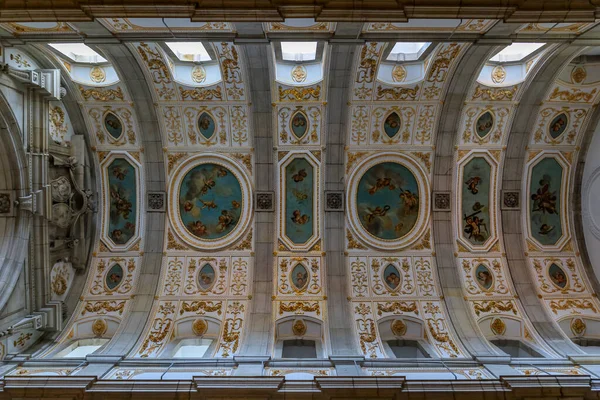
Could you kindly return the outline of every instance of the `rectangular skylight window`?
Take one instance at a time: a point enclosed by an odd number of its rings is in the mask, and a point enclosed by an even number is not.
[[[49,45],[64,55],[70,58],[73,62],[90,63],[103,63],[108,61],[96,52],[92,49],[86,45],[82,43],[50,43]]]
[[[490,61],[501,62],[510,62],[519,61],[523,59],[531,54],[546,44],[544,43],[513,43],[505,48],[490,59]]]
[[[428,47],[431,44],[427,42],[397,42],[392,49],[387,58],[387,61],[414,61],[419,59],[419,58]]]
[[[63,357],[65,358],[82,358],[94,352],[99,349],[102,345],[83,345],[77,347],[70,352]]]
[[[204,46],[201,42],[166,42],[166,44],[181,61],[193,61],[198,62],[211,60],[211,58]]]
[[[281,45],[282,55],[282,59],[288,61],[311,61],[316,59],[317,42],[282,42]]]

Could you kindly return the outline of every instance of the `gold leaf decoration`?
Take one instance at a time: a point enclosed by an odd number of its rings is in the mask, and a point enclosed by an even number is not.
[[[306,80],[307,76],[307,72],[305,67],[301,65],[296,65],[291,71],[291,76],[293,81],[299,83],[303,82]]]
[[[105,81],[106,79],[106,74],[103,68],[99,66],[95,66],[90,69],[89,75],[91,80],[96,83],[101,83]]]
[[[400,319],[396,319],[391,322],[391,330],[394,335],[400,337],[405,335],[407,330],[407,327],[405,323]]]
[[[406,69],[401,65],[395,65],[392,71],[392,78],[394,82],[402,82],[406,79],[407,75]]]
[[[216,100],[222,100],[222,91],[220,85],[213,89],[203,88],[184,89],[180,86],[179,88],[181,96],[183,100],[190,99],[195,101]]]
[[[107,323],[102,319],[101,318],[95,320],[92,325],[92,331],[96,337],[100,337],[104,335],[107,331],[108,327]]]
[[[506,330],[506,326],[502,319],[498,318],[494,318],[491,322],[490,324],[490,328],[494,334],[500,336],[504,334]]]
[[[302,336],[306,335],[307,327],[303,320],[299,319],[297,320],[296,320],[292,326],[292,331],[295,336]]]
[[[581,336],[584,334],[587,327],[585,322],[580,318],[575,318],[571,320],[571,322],[570,327],[572,332],[577,336]]]
[[[497,84],[503,83],[506,77],[506,71],[503,66],[499,65],[498,65],[493,68],[493,69],[491,73],[492,81]]]
[[[192,324],[192,329],[193,333],[197,336],[203,336],[206,332],[208,330],[208,326],[207,322],[203,319],[198,319],[194,320]]]
[[[580,84],[586,79],[587,75],[586,69],[582,66],[576,66],[572,69],[571,74],[571,78],[572,82],[579,84]]]
[[[80,85],[79,87],[81,94],[86,101],[90,99],[97,101],[107,102],[108,101],[114,101],[119,100],[124,101],[124,95],[121,87],[117,87],[117,89],[98,89],[96,88],[86,89]]]
[[[206,72],[203,66],[199,65],[197,65],[192,68],[191,75],[192,80],[196,83],[201,83],[205,81],[206,77]]]
[[[321,92],[321,86],[317,85],[316,87],[294,88],[283,89],[282,85],[278,87],[279,99],[280,101],[287,100],[293,100],[297,101],[308,100],[313,99],[318,100],[320,96]]]

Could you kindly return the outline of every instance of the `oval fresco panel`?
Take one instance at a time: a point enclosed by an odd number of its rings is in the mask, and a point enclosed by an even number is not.
[[[203,265],[198,274],[198,284],[201,291],[207,291],[211,289],[215,282],[215,273],[214,269],[211,264],[207,263]]]
[[[305,244],[313,235],[313,229],[314,209],[313,201],[314,191],[314,167],[304,158],[294,158],[285,168],[285,198],[286,202],[285,209],[285,234],[294,244]]]
[[[387,136],[391,138],[395,136],[399,131],[401,127],[401,121],[400,116],[395,112],[393,112],[387,116],[384,122],[384,130]]]
[[[235,228],[239,221],[241,212],[242,194],[240,182],[228,168],[212,163],[205,163],[197,166],[190,170],[184,177],[179,189],[179,205],[180,217],[187,230],[194,236],[201,239],[210,240],[218,239],[227,235]]]
[[[209,113],[203,112],[198,119],[198,128],[200,132],[206,139],[210,139],[214,135],[215,129],[215,124],[214,120]]]
[[[555,245],[562,236],[562,224],[560,215],[561,205],[561,191],[563,168],[554,158],[545,158],[540,161],[532,168],[530,184],[530,213],[529,217],[531,234],[541,245]]]
[[[489,211],[490,197],[490,188],[491,166],[484,157],[475,157],[465,164],[463,168],[462,195],[461,199],[462,215],[463,237],[474,245],[482,245],[490,236],[490,215]]]
[[[487,266],[483,264],[479,264],[475,270],[475,279],[479,286],[486,291],[492,288],[494,282],[494,278],[492,273]]]
[[[567,276],[562,268],[553,262],[548,269],[548,274],[553,284],[562,289],[563,289],[567,286],[568,280]]]
[[[107,273],[105,279],[106,286],[109,290],[113,290],[119,286],[122,281],[124,272],[120,264],[117,263],[112,266]]]
[[[388,264],[384,270],[383,277],[384,282],[387,287],[393,291],[397,290],[401,286],[402,276],[396,266],[392,264]]]
[[[299,139],[304,136],[308,129],[308,121],[304,113],[298,111],[291,117],[291,129],[294,135]]]
[[[360,179],[357,191],[357,205],[358,217],[363,227],[372,235],[383,240],[394,240],[403,237],[409,233],[416,224],[419,214],[419,188],[416,178],[408,168],[396,162],[385,162],[372,166]]]
[[[303,291],[307,287],[308,283],[309,277],[308,271],[304,265],[299,263],[292,269],[290,277],[291,282],[295,289],[299,291]]]
[[[136,171],[133,165],[127,160],[123,158],[116,158],[108,166],[108,176],[110,203],[108,233],[114,243],[120,245],[125,244],[135,235],[137,215],[137,202]]]
[[[494,119],[493,114],[489,111],[487,111],[478,118],[475,124],[475,131],[477,135],[481,138],[483,138],[489,134],[492,129],[494,125]]]
[[[123,125],[120,119],[112,112],[105,113],[104,122],[104,126],[107,132],[115,139],[119,139],[123,132]]]
[[[554,139],[558,138],[566,129],[568,125],[568,119],[566,113],[561,113],[554,118],[550,123],[549,128],[549,132],[550,136]]]

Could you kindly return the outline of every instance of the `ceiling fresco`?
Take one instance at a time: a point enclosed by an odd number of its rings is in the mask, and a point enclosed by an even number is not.
[[[70,102],[52,99],[44,113],[52,147],[66,158],[73,143],[81,139],[91,158],[81,176],[97,175],[97,217],[87,271],[78,271],[67,258],[56,259],[48,269],[49,299],[69,304],[69,318],[35,357],[55,358],[80,341],[106,340],[96,355],[120,354],[126,362],[106,372],[107,380],[179,379],[196,375],[225,377],[237,374],[235,364],[246,355],[270,357],[262,367],[266,376],[330,377],[340,372],[331,367],[277,365],[289,343],[308,343],[320,361],[346,352],[360,358],[362,374],[375,377],[456,375],[465,380],[492,379],[494,375],[473,359],[508,357],[499,341],[517,341],[540,358],[559,359],[589,352],[578,341],[600,339],[600,306],[578,233],[578,165],[600,101],[600,65],[586,47],[567,53],[560,43],[548,43],[519,61],[497,62],[491,58],[504,47],[465,40],[433,40],[418,58],[409,62],[388,59],[397,33],[484,35],[502,22],[482,19],[438,21],[433,27],[426,21],[361,24],[357,32],[368,40],[346,48],[348,69],[337,73],[339,44],[322,39],[336,33],[342,23],[270,22],[256,24],[270,41],[257,45],[232,40],[243,27],[234,23],[191,22],[173,18],[103,18],[99,23],[126,43],[93,46],[107,62],[85,67],[39,42],[5,49],[6,64],[23,73],[53,67],[61,72]],[[181,61],[160,37],[141,37],[198,32],[211,60]],[[412,343],[432,360],[451,360],[447,369],[425,367],[404,368],[377,363],[398,358],[398,343]],[[277,45],[295,35],[311,35],[320,43],[314,60],[284,60]],[[72,219],[71,195],[62,179],[51,182],[52,223],[60,228]],[[550,25],[535,23],[511,27],[515,35],[579,35],[594,27],[588,23]],[[223,365],[159,367],[160,360],[178,359],[188,343],[207,349],[202,358],[223,360]],[[3,354],[24,352],[44,335],[30,328],[1,342]],[[3,23],[0,28],[24,37],[40,29],[60,36],[74,33],[78,25],[60,23],[39,28]],[[73,374],[80,370],[36,367],[20,374]],[[330,248],[329,234],[339,238],[340,248]],[[538,374],[522,364],[515,373]],[[146,368],[142,359],[160,359]]]

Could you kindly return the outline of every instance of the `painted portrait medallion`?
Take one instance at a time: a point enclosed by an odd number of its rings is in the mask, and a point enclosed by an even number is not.
[[[303,264],[299,263],[294,266],[291,272],[290,279],[296,291],[301,291],[305,290],[308,284],[309,279],[309,275],[306,268]]]
[[[124,273],[122,266],[117,263],[110,268],[106,275],[105,280],[106,286],[109,290],[113,290],[119,286],[122,281]]]
[[[198,128],[200,132],[206,139],[210,139],[214,135],[215,129],[215,124],[214,120],[209,113],[203,112],[198,119]]]
[[[558,288],[563,289],[567,286],[568,280],[567,275],[561,267],[554,263],[552,263],[548,269],[548,274],[551,280]]]
[[[490,196],[490,189],[491,167],[487,160],[482,157],[475,157],[463,166],[462,193],[461,201],[462,203],[462,234],[464,238],[474,245],[482,245],[490,236],[490,214],[489,210]]]
[[[383,279],[386,286],[393,291],[397,290],[401,286],[402,276],[396,266],[392,264],[388,264],[384,270],[383,275]]]
[[[314,202],[313,204],[314,192],[314,168],[306,159],[300,157],[292,160],[285,168],[285,215],[286,219],[285,228],[285,235],[295,244],[304,244],[313,236]]]
[[[123,125],[120,119],[112,112],[107,112],[104,117],[104,126],[107,132],[115,139],[119,139],[123,132]]]
[[[308,121],[304,113],[297,111],[292,117],[290,121],[292,131],[296,138],[300,139],[304,136],[308,129]]]
[[[562,134],[566,129],[568,125],[568,119],[566,113],[560,113],[550,122],[549,127],[549,133],[552,138],[555,139],[562,135]]]
[[[211,289],[214,284],[215,280],[215,273],[214,269],[211,264],[207,263],[203,265],[198,274],[198,284],[201,291],[207,291]]]
[[[483,264],[479,264],[475,269],[474,273],[476,282],[482,289],[486,291],[492,288],[494,282],[494,278],[492,273],[487,266]]]
[[[562,223],[560,215],[561,205],[561,198],[560,196],[562,183],[563,169],[561,165],[553,158],[545,158],[540,161],[532,168],[530,184],[530,205],[529,212],[531,235],[542,245],[555,245],[562,236]]]
[[[358,217],[362,225],[371,235],[384,240],[394,240],[403,237],[409,233],[415,225],[419,215],[419,189],[417,181],[412,172],[403,165],[395,162],[384,162],[373,166],[368,170],[364,174],[360,179],[357,192],[357,205]]]
[[[494,119],[493,114],[489,111],[487,111],[478,118],[475,124],[475,131],[477,135],[481,138],[483,138],[489,134],[492,129],[494,125]]]
[[[206,240],[213,240],[221,238],[227,235],[236,227],[240,218],[242,199],[242,191],[240,183],[234,174],[226,167],[212,163],[199,164],[187,172],[183,178],[179,190],[179,205],[180,217],[188,232],[198,238]]]
[[[119,245],[127,243],[135,234],[136,230],[137,204],[136,171],[133,165],[125,158],[116,158],[108,166],[108,176],[110,203],[108,231],[109,236],[115,244]]]
[[[393,112],[387,116],[384,122],[384,130],[387,136],[391,138],[395,136],[399,131],[401,127],[401,121],[400,116],[395,112]]]

